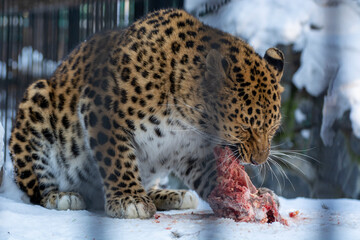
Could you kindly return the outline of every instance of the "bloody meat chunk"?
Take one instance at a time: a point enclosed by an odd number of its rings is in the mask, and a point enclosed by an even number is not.
[[[218,184],[209,195],[208,201],[216,216],[231,218],[236,221],[247,222],[252,222],[271,223],[277,221],[287,224],[280,216],[278,207],[270,192],[260,193],[252,183],[244,168],[233,155],[231,150],[228,148],[215,147],[215,153],[217,160]]]

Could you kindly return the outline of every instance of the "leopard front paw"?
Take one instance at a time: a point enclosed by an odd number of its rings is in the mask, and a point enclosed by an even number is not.
[[[267,188],[263,187],[258,189],[258,193],[257,193],[259,196],[265,194],[265,193],[269,193],[272,197],[277,205],[278,209],[280,206],[280,204],[278,196],[271,190]]]
[[[153,201],[156,206],[157,210],[163,210],[184,209],[194,209],[198,206],[198,201],[197,196],[193,193],[189,191],[185,190],[172,190],[158,189],[156,190],[150,190],[148,193],[149,196]]]
[[[193,193],[189,191],[182,191],[182,196],[183,200],[181,205],[180,208],[181,209],[195,209],[198,205],[198,200],[197,196]]]
[[[111,217],[120,218],[132,219],[136,218],[145,219],[150,218],[156,213],[156,208],[154,204],[151,199],[147,196],[138,196],[134,196],[114,197],[107,200],[105,206],[106,213]]]
[[[44,207],[45,207],[49,209],[66,210],[68,209],[73,210],[82,210],[86,208],[85,202],[84,201],[80,194],[72,192],[51,192],[45,196],[41,201],[40,204]]]

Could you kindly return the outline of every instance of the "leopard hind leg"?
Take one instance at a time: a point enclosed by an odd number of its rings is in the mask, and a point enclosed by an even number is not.
[[[32,84],[26,91],[24,99],[20,104],[19,109],[9,143],[12,161],[13,161],[15,173],[15,178],[18,185],[29,197],[32,203],[39,204],[47,208],[63,210],[68,209],[85,209],[85,204],[80,194],[66,191],[60,191],[58,171],[65,168],[69,164],[65,161],[67,157],[60,155],[64,152],[70,152],[65,149],[59,150],[59,146],[64,146],[69,139],[65,139],[63,133],[66,128],[58,130],[57,126],[62,122],[58,119],[64,119],[63,116],[56,115],[54,109],[52,95],[52,89],[47,80],[41,79]],[[69,129],[72,121],[65,121],[69,123]],[[60,167],[53,167],[58,164]],[[72,189],[70,185],[67,189]]]

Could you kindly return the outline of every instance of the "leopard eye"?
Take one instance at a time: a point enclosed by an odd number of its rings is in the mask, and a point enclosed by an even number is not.
[[[249,131],[248,132],[249,126],[248,128],[247,125],[245,130],[243,127],[241,127],[243,131],[242,132],[239,137],[241,139],[239,140],[246,141],[251,137],[251,135]]]

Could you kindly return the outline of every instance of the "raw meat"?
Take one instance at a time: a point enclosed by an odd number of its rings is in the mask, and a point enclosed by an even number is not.
[[[278,207],[271,194],[267,192],[260,194],[256,188],[252,183],[244,168],[233,155],[231,150],[228,148],[215,147],[215,153],[217,160],[218,184],[209,195],[208,201],[216,216],[231,218],[236,221],[247,222],[252,222],[271,223],[277,221],[286,224],[286,220],[282,219],[279,213]]]

